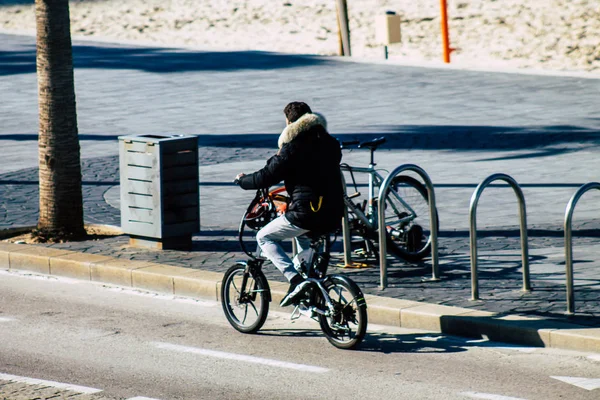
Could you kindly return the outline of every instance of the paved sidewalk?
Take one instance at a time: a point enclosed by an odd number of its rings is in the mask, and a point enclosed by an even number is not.
[[[600,261],[600,217],[597,206],[600,193],[590,192],[579,202],[574,221],[574,242],[577,316],[566,318],[563,225],[566,204],[581,184],[600,180],[600,120],[597,116],[599,80],[410,67],[338,61],[334,58],[254,52],[219,53],[86,42],[74,46],[80,136],[82,148],[85,222],[120,226],[117,136],[129,134],[158,133],[184,133],[200,135],[200,186],[202,227],[191,252],[159,252],[127,248],[127,237],[47,246],[59,249],[222,274],[233,261],[242,257],[234,235],[241,214],[253,195],[231,185],[233,175],[258,169],[275,150],[277,134],[283,126],[281,107],[291,99],[304,99],[328,117],[330,132],[340,139],[365,139],[385,134],[389,143],[375,155],[379,167],[388,171],[402,163],[414,163],[425,169],[434,183],[440,219],[440,258],[443,280],[437,284],[420,282],[431,274],[429,262],[415,266],[395,261],[389,270],[389,289],[379,291],[379,267],[371,260],[372,268],[361,270],[331,269],[351,275],[367,293],[389,299],[416,301],[514,317],[519,315],[549,321],[542,329],[552,329],[553,320],[585,327],[600,327]],[[0,229],[34,225],[37,220],[37,118],[34,39],[23,36],[0,35],[0,90],[13,95],[0,105],[0,136],[5,152],[0,164]],[[509,188],[490,187],[481,198],[478,211],[481,301],[470,301],[469,200],[476,186],[489,175],[499,172],[510,174],[521,184],[526,198],[533,292],[521,293],[520,252],[516,198]],[[358,150],[346,152],[343,160],[354,165],[365,165],[369,154]],[[282,281],[278,273],[267,266],[269,280]]]

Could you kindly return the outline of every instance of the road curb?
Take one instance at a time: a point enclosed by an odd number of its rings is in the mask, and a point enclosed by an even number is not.
[[[390,326],[419,329],[461,336],[477,338],[485,337],[491,340],[521,345],[584,351],[600,352],[600,328],[591,328],[556,320],[509,315],[503,315],[469,309],[370,295],[365,295],[370,323]],[[0,270],[20,270],[118,285],[174,295],[220,301],[221,273],[192,269],[148,262],[118,259],[110,257],[37,246],[0,242]],[[271,307],[282,310],[278,305],[288,286],[283,282],[269,281],[273,299]]]

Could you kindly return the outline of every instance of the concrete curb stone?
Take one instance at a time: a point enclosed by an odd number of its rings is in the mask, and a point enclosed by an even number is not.
[[[75,252],[70,254],[65,254],[53,257],[50,257],[50,274],[60,276],[78,279],[88,280],[92,280],[91,275],[91,268],[92,264],[97,263],[111,261],[111,257],[93,254],[77,253]]]
[[[102,282],[125,286],[132,287],[133,283],[133,271],[140,268],[152,266],[152,263],[143,261],[113,259],[91,264],[91,280],[93,281]]]
[[[51,249],[34,246],[29,246],[17,251],[13,251],[9,252],[9,265],[10,269],[28,270],[29,271],[50,275],[50,258],[53,257],[72,254],[73,252],[66,250]]]
[[[521,345],[547,347],[584,351],[600,352],[600,328],[591,328],[549,319],[497,314],[469,309],[370,295],[366,295],[369,323],[408,328],[413,328],[475,338],[486,337],[491,340]],[[0,270],[24,270],[51,275],[75,278],[142,289],[179,296],[220,301],[220,289],[223,273],[196,270],[142,261],[116,259],[109,257],[36,246],[0,242]],[[277,305],[287,290],[287,284],[269,280],[272,296],[271,309],[283,310]]]

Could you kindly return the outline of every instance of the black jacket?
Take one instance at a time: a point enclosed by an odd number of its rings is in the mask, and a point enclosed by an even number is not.
[[[239,184],[244,189],[267,188],[284,181],[286,189],[291,198],[285,217],[294,225],[317,233],[326,233],[337,229],[340,225],[343,214],[343,190],[339,166],[342,156],[339,142],[327,132],[325,119],[317,114],[305,114],[295,122],[287,126],[280,136],[279,140],[280,152],[268,160],[264,168],[240,179]]]

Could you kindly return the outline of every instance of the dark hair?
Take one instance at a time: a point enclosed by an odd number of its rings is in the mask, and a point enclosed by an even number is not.
[[[302,102],[292,102],[287,104],[284,109],[284,113],[289,122],[292,123],[296,121],[305,114],[312,112],[310,108],[306,103]]]

